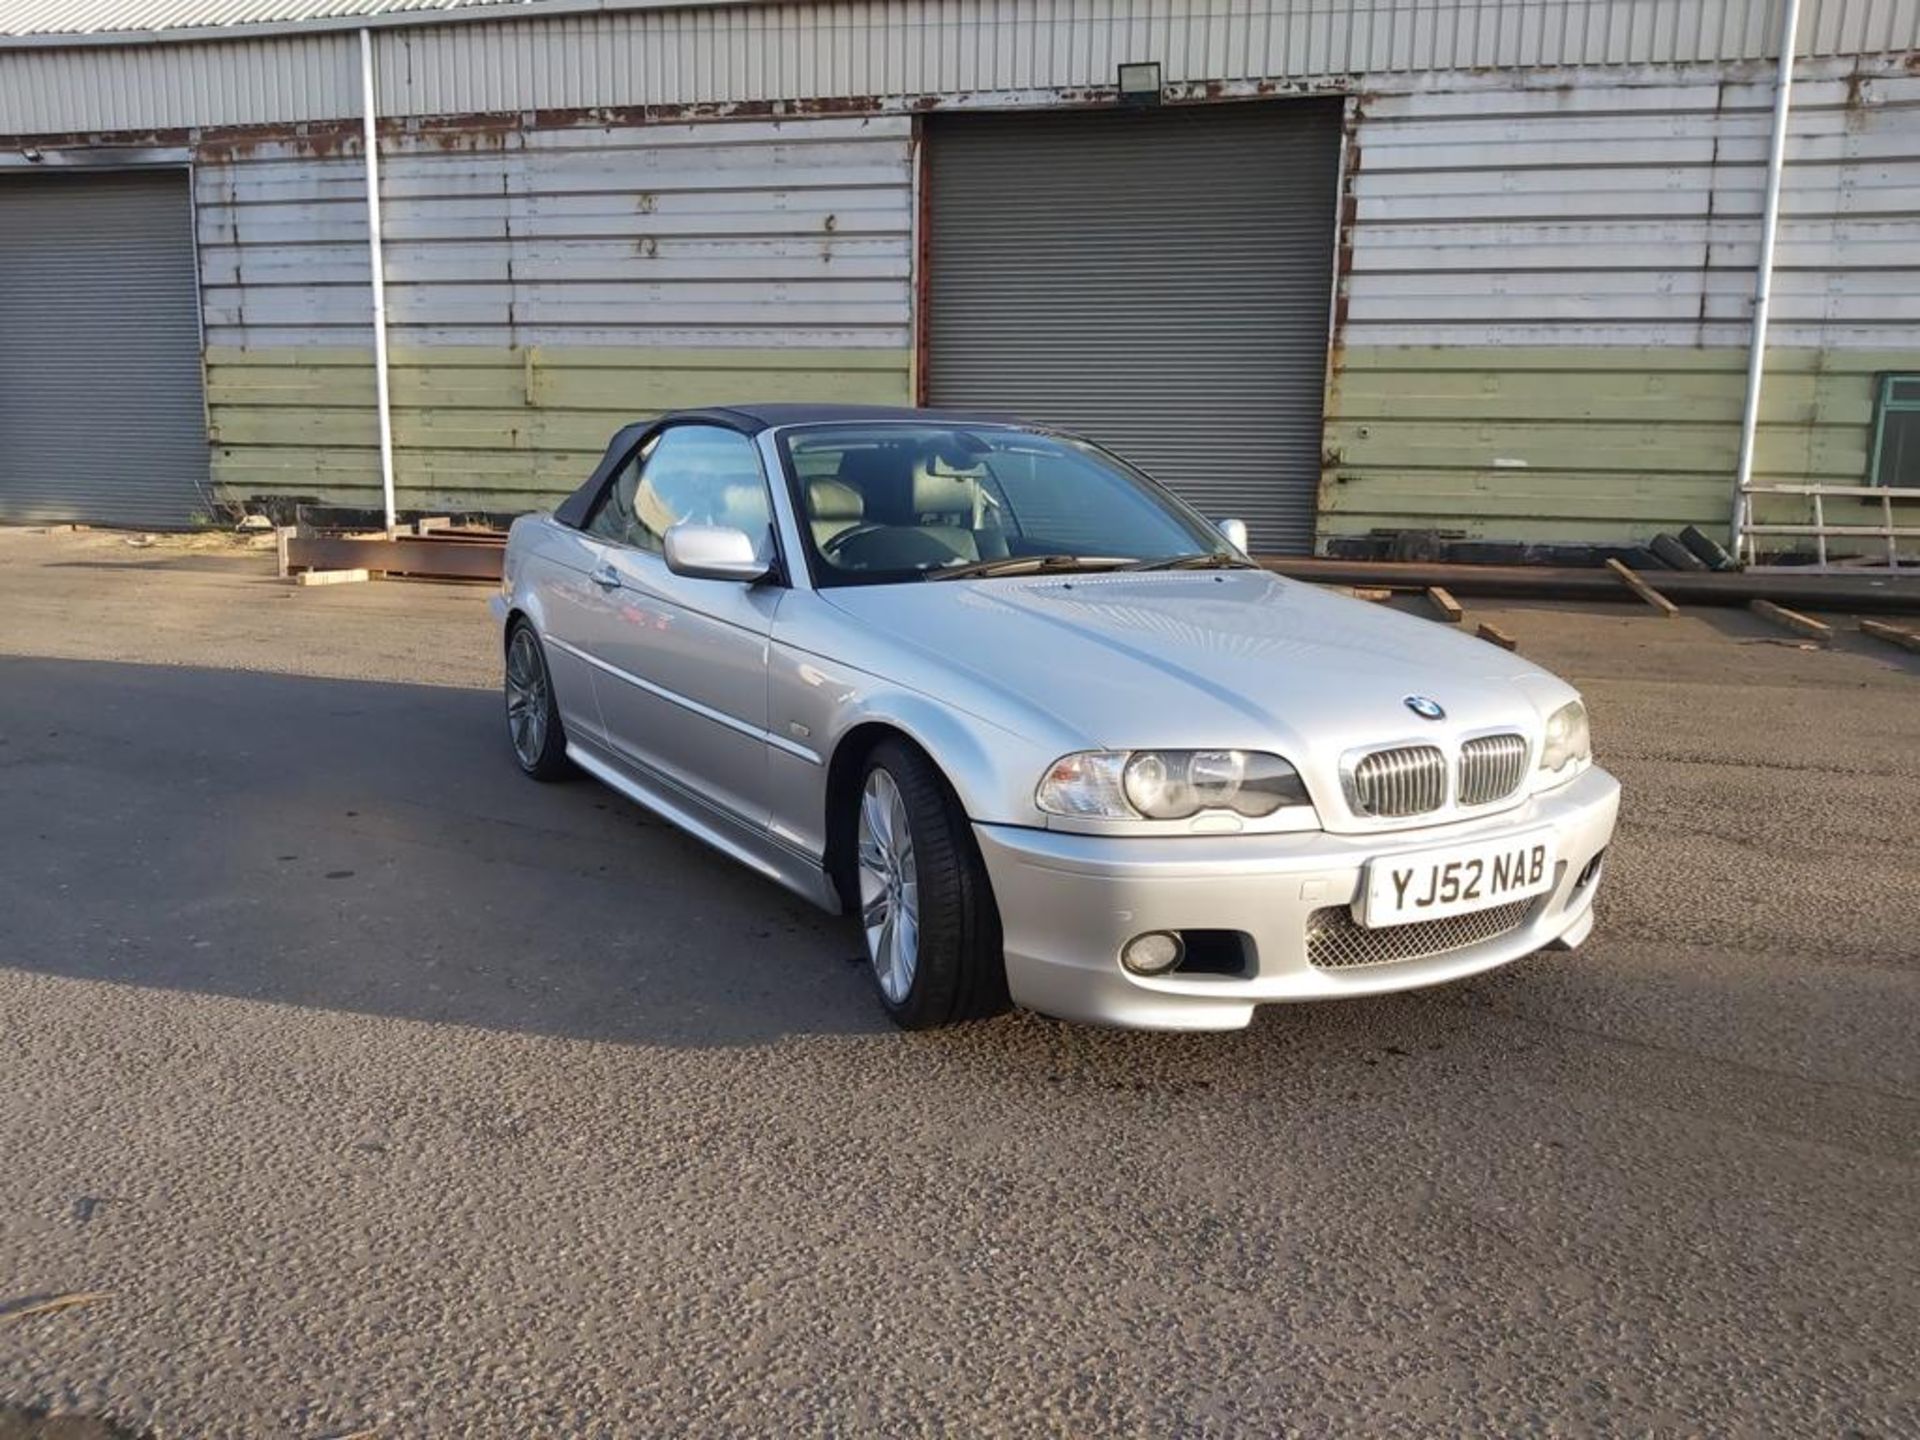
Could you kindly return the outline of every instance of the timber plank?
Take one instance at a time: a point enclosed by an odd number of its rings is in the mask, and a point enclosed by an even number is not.
[[[1477,637],[1509,651],[1517,651],[1518,647],[1517,639],[1503,630],[1487,622],[1482,622],[1477,626],[1476,633]]]
[[[1831,626],[1795,610],[1784,607],[1763,598],[1757,598],[1749,602],[1748,608],[1754,613],[1780,626],[1822,642],[1832,641],[1834,631]]]
[[[1920,633],[1883,622],[1871,620],[1860,621],[1860,631],[1870,636],[1915,652],[1920,652]]]
[[[1678,606],[1643,580],[1618,559],[1610,558],[1606,562],[1607,568],[1629,589],[1666,618],[1670,618],[1678,613]]]

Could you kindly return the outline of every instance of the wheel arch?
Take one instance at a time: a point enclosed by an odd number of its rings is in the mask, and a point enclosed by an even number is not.
[[[841,715],[842,726],[826,759],[820,811],[827,873],[844,899],[851,870],[851,813],[845,802],[849,791],[857,788],[860,769],[876,744],[890,736],[902,738],[926,758],[962,818],[969,823],[1033,824],[1033,787],[1048,762],[1074,747],[1069,743],[1057,749],[907,688],[889,687],[866,694]]]
[[[845,913],[860,915],[857,839],[863,780],[877,751],[892,746],[890,765],[901,782],[909,817],[926,814],[927,799],[944,800],[945,819],[926,819],[933,828],[922,833],[921,820],[913,817],[911,834],[923,905],[932,894],[933,911],[921,911],[920,941],[935,934],[933,955],[917,950],[919,970],[907,996],[893,997],[882,982],[882,999],[898,1024],[917,1029],[1000,1013],[1009,1003],[999,910],[966,805],[941,757],[905,726],[876,718],[849,728],[829,759],[829,876]],[[929,847],[937,858],[929,871],[926,859]],[[937,794],[927,796],[929,781]]]
[[[516,626],[522,622],[534,627],[537,635],[538,629],[525,607],[516,602],[507,609],[501,624],[501,643],[503,651],[509,645]]]
[[[953,786],[943,767],[918,738],[891,720],[869,719],[854,725],[841,736],[828,760],[824,794],[823,828],[827,874],[846,914],[858,911],[854,861],[857,814],[857,797],[866,762],[878,746],[890,738],[905,741],[923,754],[953,794]]]

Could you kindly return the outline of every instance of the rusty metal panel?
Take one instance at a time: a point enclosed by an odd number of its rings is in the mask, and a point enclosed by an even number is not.
[[[390,335],[395,345],[531,346],[618,345],[905,348],[910,340],[911,122],[895,118],[736,122],[728,125],[583,125],[550,130],[440,129],[387,137],[382,169]],[[202,147],[195,175],[207,343],[216,347],[351,346],[371,344],[363,178],[358,137],[331,135]]]
[[[364,174],[358,137],[329,135],[232,146],[202,145],[194,168],[196,221],[206,342],[210,348],[268,349],[277,346],[372,347],[371,290],[368,262]]]
[[[1623,542],[1689,523],[1723,534],[1738,443],[1772,96],[1771,77],[1754,70],[1636,69],[1535,77],[1461,75],[1361,96],[1353,135],[1339,341],[1329,376],[1321,512],[1322,535],[1440,529],[1474,538]],[[1859,484],[1866,473],[1874,373],[1920,367],[1920,80],[1897,60],[1803,60],[1795,85],[1756,471],[1770,480]]]
[[[908,345],[911,206],[910,123],[900,118],[746,121],[723,125],[589,125],[488,135],[424,133],[394,137],[383,164],[387,234],[396,251],[387,287],[393,343],[521,348],[534,345],[815,346],[903,349]]]
[[[910,119],[901,117],[685,124],[446,125],[383,134],[383,221],[397,473],[403,504],[511,511],[574,488],[619,423],[666,408],[752,398],[906,401],[911,255]],[[309,135],[202,145],[196,174],[216,475],[231,495],[292,494],[363,505],[378,491],[363,174],[357,133],[315,129]]]
[[[1670,71],[1663,84],[1590,75],[1576,89],[1480,82],[1365,97],[1355,135],[1362,162],[1348,183],[1353,202],[1343,339],[1348,346],[1581,345],[1741,347],[1747,339],[1772,94],[1770,80],[1701,73],[1689,84]],[[1774,343],[1784,346],[1891,347],[1920,320],[1920,79],[1902,65],[1808,61],[1795,91],[1775,286]]]

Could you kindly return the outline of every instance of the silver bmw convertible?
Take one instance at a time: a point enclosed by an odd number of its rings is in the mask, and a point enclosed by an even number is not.
[[[1276,577],[1249,561],[1238,521],[1210,521],[1126,462],[1076,436],[1002,417],[873,408],[761,405],[682,412],[619,431],[588,482],[554,511],[515,522],[494,610],[503,628],[507,730],[519,767],[540,781],[581,770],[823,908],[856,916],[883,1006],[904,1027],[942,1026],[1016,1004],[1066,1019],[1179,1030],[1242,1027],[1258,1003],[1369,995],[1445,982],[1586,938],[1618,803],[1617,782],[1591,762],[1587,714],[1572,687],[1514,655],[1431,622]]]

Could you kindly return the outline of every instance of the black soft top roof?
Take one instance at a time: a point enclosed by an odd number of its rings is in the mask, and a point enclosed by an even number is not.
[[[750,434],[785,426],[834,422],[942,420],[982,424],[1021,423],[1009,415],[985,412],[870,405],[811,403],[769,403],[736,405],[678,412],[664,418],[678,422],[691,419],[720,425]]]
[[[590,478],[554,510],[554,519],[577,529],[585,524],[589,510],[612,473],[640,440],[653,430],[669,424],[699,423],[718,426],[751,436],[779,427],[807,424],[927,419],[982,424],[1020,424],[1015,417],[990,413],[901,407],[839,404],[766,403],[674,411],[653,420],[626,425],[615,434]]]

